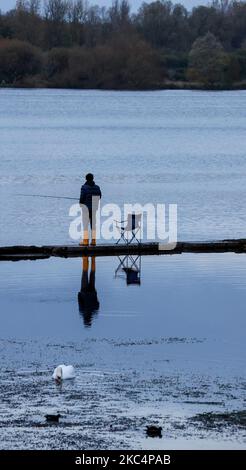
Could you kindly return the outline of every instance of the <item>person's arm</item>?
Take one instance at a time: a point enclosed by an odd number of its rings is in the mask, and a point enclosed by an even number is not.
[[[82,185],[80,195],[80,204],[84,204],[85,200],[85,191]]]
[[[97,185],[97,194],[96,194],[101,200],[102,195],[100,187]]]

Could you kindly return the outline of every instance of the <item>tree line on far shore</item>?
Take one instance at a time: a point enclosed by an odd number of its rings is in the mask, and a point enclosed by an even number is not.
[[[90,4],[85,0],[17,0],[15,8],[4,14],[0,12],[0,86],[46,87],[63,88],[129,89],[134,90],[172,88],[196,88],[213,89],[246,88],[246,1],[215,0],[208,6],[197,6],[189,13],[183,5],[166,0],[160,0],[149,3],[143,3],[137,12],[132,12],[128,0],[114,0],[110,8]]]

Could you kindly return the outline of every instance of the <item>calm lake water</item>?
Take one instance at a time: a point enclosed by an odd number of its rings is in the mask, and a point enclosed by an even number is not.
[[[124,260],[122,266],[118,258],[97,258],[93,263],[80,259],[54,259],[0,263],[0,448],[138,449],[219,448],[233,449],[245,447],[245,352],[246,256],[227,254],[193,254],[152,256]],[[58,243],[69,242],[69,200],[26,198],[17,194],[43,194],[78,197],[84,173],[92,170],[103,189],[103,203],[178,203],[178,239],[213,239],[245,237],[246,107],[246,92],[211,92],[169,91],[144,93],[47,90],[1,90],[0,94],[0,194],[1,200],[0,245]],[[54,368],[61,363],[74,364],[77,378],[57,386],[51,378]],[[147,438],[145,428],[151,424],[163,426],[162,439]],[[44,414],[57,412],[62,415],[59,426],[49,426]]]
[[[138,267],[140,284],[127,284],[127,272],[119,269],[118,258],[96,259],[94,289],[83,290],[86,271],[81,259],[8,262],[1,262],[0,331],[1,364],[0,369],[0,448],[73,448],[77,449],[128,448],[156,448],[160,449],[195,448],[243,448],[245,433],[245,336],[246,272],[245,255],[226,254],[216,255],[187,255],[144,257]],[[77,378],[57,386],[51,378],[53,370],[60,363],[74,364]],[[163,427],[163,439],[146,438],[145,427],[150,424],[157,424]],[[59,427],[46,425],[44,414],[58,412],[62,415]],[[80,302],[78,293],[86,291],[87,301]],[[209,413],[214,413],[212,420]]]
[[[178,203],[178,239],[215,239],[245,236],[245,216],[246,194],[245,187],[246,165],[246,91],[222,92],[178,91],[140,92],[114,92],[51,90],[11,90],[1,89],[0,94],[0,176],[1,222],[0,245],[20,243],[61,243],[70,241],[68,231],[71,220],[68,215],[70,203],[64,200],[34,199],[16,196],[20,193],[35,194],[47,194],[77,197],[85,173],[92,170],[103,189],[103,203],[114,202],[121,205],[125,203]]]

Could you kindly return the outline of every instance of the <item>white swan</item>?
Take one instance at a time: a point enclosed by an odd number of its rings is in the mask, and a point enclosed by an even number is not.
[[[55,368],[55,369],[52,376],[53,378],[54,379],[59,382],[63,380],[75,378],[75,370],[73,366],[71,365],[65,366],[67,365],[62,364]]]

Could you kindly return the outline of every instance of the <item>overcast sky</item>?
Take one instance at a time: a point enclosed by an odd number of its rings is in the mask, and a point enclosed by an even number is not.
[[[200,4],[205,4],[205,5],[209,3],[209,0],[173,0],[173,3],[181,3],[185,5],[187,9],[191,9],[194,6]],[[14,7],[16,2],[15,0],[0,0],[0,8],[2,11],[6,11]],[[94,4],[103,5],[107,6],[112,4],[112,0],[89,0],[89,3]],[[139,6],[143,1],[141,0],[131,0],[130,3],[134,9],[137,9]],[[151,3],[151,0],[145,0],[147,4],[148,3]]]

